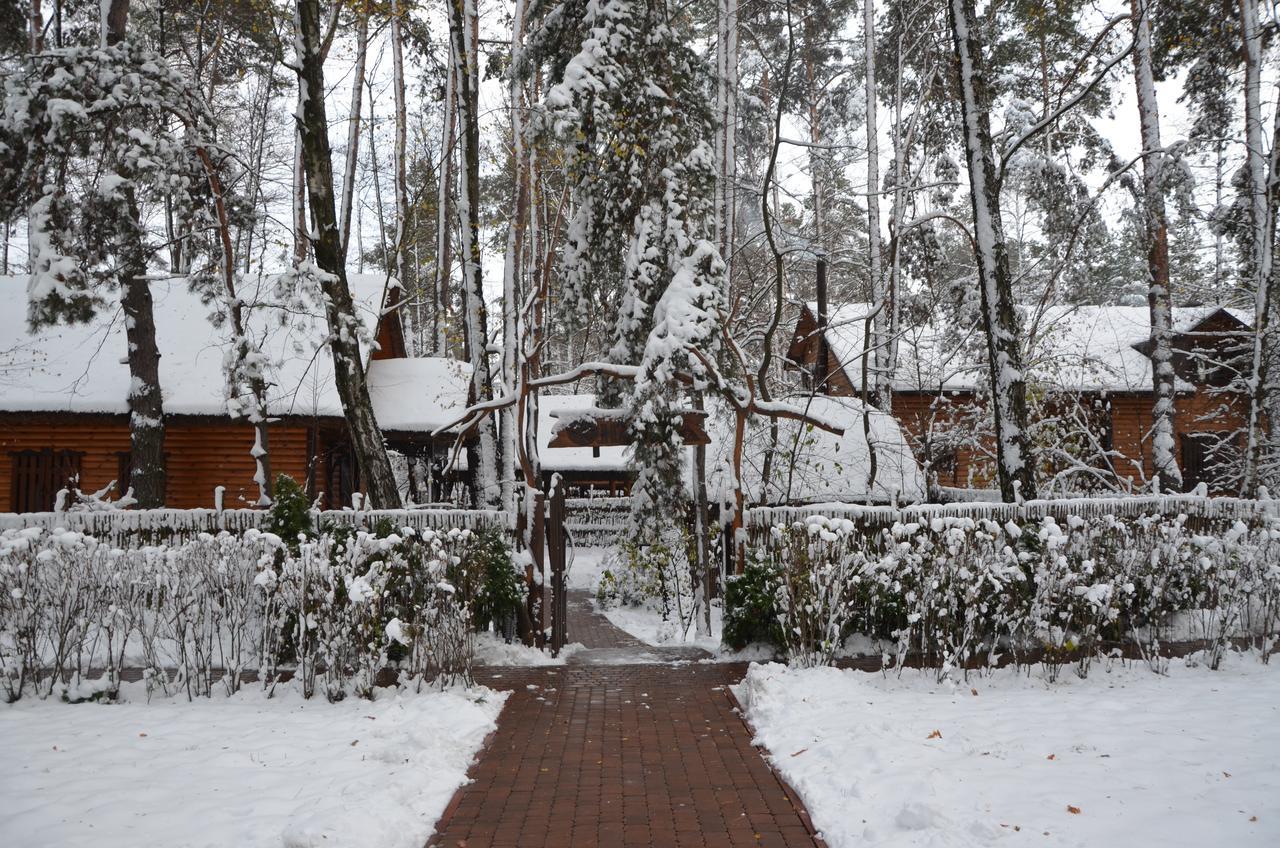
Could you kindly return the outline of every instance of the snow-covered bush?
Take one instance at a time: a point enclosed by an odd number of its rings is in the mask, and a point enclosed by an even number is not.
[[[1070,663],[1083,678],[1096,658],[1130,646],[1158,672],[1167,668],[1164,647],[1170,641],[1201,641],[1206,662],[1214,669],[1235,640],[1251,639],[1267,660],[1275,646],[1280,596],[1280,518],[1212,522],[1180,515],[1085,518],[1071,514],[1018,523],[951,515],[869,529],[848,521],[817,516],[774,526],[753,554],[762,572],[776,575],[776,614],[790,658],[799,664],[830,663],[840,642],[850,633],[863,633],[881,642],[886,663],[901,667],[909,655],[937,668],[940,678],[978,667],[992,667],[1009,657],[1016,663],[1040,662],[1051,681]]]
[[[781,650],[785,645],[780,618],[777,612],[777,597],[780,580],[780,572],[772,558],[754,555],[750,550],[743,574],[727,576],[724,589],[724,616],[722,638],[724,644],[735,650],[741,650],[753,643],[769,644]]]
[[[776,605],[784,645],[792,662],[803,667],[830,664],[842,642],[853,611],[852,591],[855,576],[862,572],[866,557],[854,524],[850,520],[812,516],[793,532],[777,532],[778,552],[788,567],[780,569],[776,589]]]
[[[648,544],[641,544],[627,538],[618,545],[601,577],[597,590],[597,599],[603,606],[656,604],[665,620],[684,621],[692,612],[695,589],[692,583],[692,572],[690,564],[690,547],[692,542],[687,533],[675,528],[661,528],[658,540]]]
[[[470,530],[435,531],[379,527],[372,531],[341,528],[299,538],[292,546],[270,531],[206,534],[172,545],[117,549],[80,532],[27,528],[0,532],[0,686],[7,701],[34,690],[41,698],[60,691],[68,699],[116,697],[123,668],[141,669],[151,691],[207,697],[218,687],[233,693],[251,670],[268,689],[289,672],[300,680],[305,696],[320,691],[333,700],[349,692],[368,697],[376,683],[470,680],[473,623],[468,603],[455,588],[472,568],[484,573],[483,557],[472,563],[473,535]]]

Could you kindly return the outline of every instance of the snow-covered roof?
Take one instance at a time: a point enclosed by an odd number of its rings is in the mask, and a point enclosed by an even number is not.
[[[917,501],[925,499],[925,478],[895,417],[853,399],[818,395],[787,398],[788,403],[844,429],[840,436],[792,419],[778,419],[779,437],[772,459],[769,484],[762,486],[765,457],[769,446],[769,419],[755,418],[748,432],[743,462],[744,483],[755,501],[766,503],[802,503],[906,500]],[[708,491],[712,500],[730,496],[733,420],[721,410],[707,424],[712,443],[708,447]],[[868,411],[870,442],[875,452],[877,469],[874,482],[869,480],[871,450],[864,432],[863,409]]]
[[[371,362],[368,371],[368,382],[379,426],[388,431],[431,431],[449,424],[467,407],[468,390],[471,377],[471,366],[461,361],[439,357],[383,359]]]
[[[761,485],[768,428],[768,419],[756,418],[747,435],[743,474],[751,499],[766,502],[802,502],[880,500],[919,500],[924,498],[924,477],[895,418],[872,408],[871,413],[871,442],[875,446],[878,466],[875,483],[868,489],[869,452],[863,431],[862,404],[855,399],[818,396],[784,399],[790,404],[845,428],[842,437],[792,420],[780,419],[780,440],[774,459],[768,491]],[[599,457],[593,455],[593,448],[548,448],[557,420],[594,407],[595,397],[588,395],[543,395],[539,401],[539,438],[541,467],[547,471],[585,471],[625,473],[630,470],[625,447],[609,446],[599,448]],[[713,500],[731,497],[732,416],[716,402],[710,400],[706,428],[710,441],[707,451],[709,497]]]
[[[26,276],[0,276],[0,392],[0,410],[126,414],[130,377],[127,365],[124,319],[117,303],[107,305],[87,324],[47,326],[31,334],[27,327]],[[270,414],[339,417],[343,414],[334,383],[331,357],[321,346],[328,330],[319,297],[305,298],[306,306],[284,306],[274,292],[274,278],[242,281],[240,295],[251,307],[246,327],[270,362]],[[161,385],[165,412],[178,415],[226,415],[226,383],[223,361],[229,330],[211,322],[216,307],[204,304],[182,278],[152,281]],[[369,381],[374,394],[375,413],[384,429],[420,430],[444,424],[447,413],[432,410],[458,387],[450,368],[437,363],[376,360],[369,364]],[[375,337],[386,281],[385,275],[350,274],[348,283],[367,338]],[[465,380],[459,399],[451,400],[449,409],[465,400]],[[407,385],[414,377],[421,378],[413,391]]]
[[[1037,310],[1022,306],[1024,330],[1032,341],[1023,349],[1029,377],[1070,390],[1147,391],[1151,386],[1151,360],[1136,347],[1151,338],[1148,307],[1062,305]],[[958,326],[953,322],[939,320],[916,325],[903,321],[893,388],[900,390],[969,390],[986,381],[985,342],[980,325]],[[853,303],[830,309],[828,343],[854,386],[860,386],[865,319],[871,310],[867,303]],[[1187,333],[1221,308],[1217,306],[1174,307],[1172,318],[1175,331]],[[1251,318],[1239,310],[1225,310],[1247,325]],[[816,315],[816,304],[807,304],[811,313]],[[1192,388],[1179,380],[1179,389]]]

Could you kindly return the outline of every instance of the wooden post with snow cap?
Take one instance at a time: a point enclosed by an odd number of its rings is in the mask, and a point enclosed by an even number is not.
[[[533,496],[532,514],[529,518],[529,548],[530,560],[525,567],[525,576],[527,589],[526,610],[527,631],[524,635],[524,641],[531,646],[541,646],[544,638],[544,629],[542,623],[542,610],[544,606],[543,579],[545,559],[545,531],[546,497],[544,493],[538,492]]]
[[[547,529],[547,557],[550,563],[552,577],[551,648],[553,656],[557,655],[566,642],[567,592],[565,584],[566,551],[565,522],[565,489],[561,474],[555,473],[552,477],[548,498],[549,502]]]

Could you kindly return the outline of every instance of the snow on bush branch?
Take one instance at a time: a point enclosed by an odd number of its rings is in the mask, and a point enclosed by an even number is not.
[[[0,531],[0,693],[11,702],[32,691],[43,698],[60,691],[67,699],[116,697],[124,668],[142,668],[149,692],[209,697],[216,687],[234,693],[250,671],[267,690],[291,670],[308,698],[318,690],[333,700],[351,693],[369,697],[378,675],[391,668],[406,685],[470,679],[472,625],[468,599],[457,588],[477,560],[481,536],[468,530],[358,530],[342,527],[288,541],[273,533],[250,529],[241,534],[206,534],[170,546],[115,547],[80,532],[29,528]]]
[[[881,639],[884,663],[901,667],[910,654],[937,668],[939,679],[976,666],[994,667],[1006,653],[1017,664],[1041,660],[1051,680],[1070,662],[1082,678],[1099,655],[1125,641],[1134,645],[1155,671],[1164,671],[1161,644],[1171,639],[1203,639],[1206,662],[1215,669],[1235,637],[1257,637],[1264,662],[1275,647],[1280,609],[1280,517],[1211,522],[1180,515],[1150,515],[1128,518],[1047,517],[1023,522],[944,516],[865,531],[847,519],[816,516],[774,526],[755,552],[752,568],[761,570],[772,591],[783,640],[793,662],[803,665],[830,664],[843,640],[853,632]]]

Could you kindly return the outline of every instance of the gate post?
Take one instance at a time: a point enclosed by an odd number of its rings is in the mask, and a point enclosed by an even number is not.
[[[526,638],[526,643],[541,648],[545,640],[545,612],[546,602],[544,585],[545,565],[545,494],[538,492],[533,495],[533,514],[529,529],[530,555],[531,563],[526,566],[526,580],[528,588],[527,609],[530,632]]]
[[[550,489],[547,528],[547,552],[551,570],[552,588],[551,644],[553,657],[557,655],[566,642],[567,632],[567,592],[565,582],[566,550],[566,536],[564,528],[565,510],[565,490],[559,473],[553,475]]]

